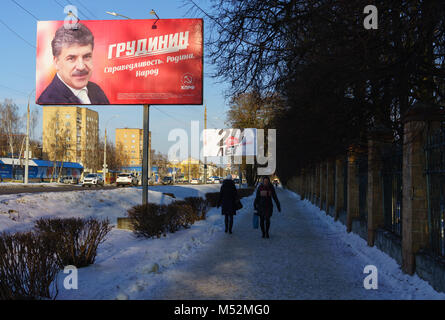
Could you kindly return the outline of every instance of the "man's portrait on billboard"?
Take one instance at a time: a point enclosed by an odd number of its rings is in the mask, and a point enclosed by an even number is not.
[[[37,100],[37,104],[109,104],[109,101],[104,92],[96,83],[89,81],[92,75],[93,69],[93,61],[94,37],[92,33],[85,25],[78,23],[76,28],[67,28],[63,25],[57,29],[51,44],[54,65],[57,72],[52,81],[41,94]]]

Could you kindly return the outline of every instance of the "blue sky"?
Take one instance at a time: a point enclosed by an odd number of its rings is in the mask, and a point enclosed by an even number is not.
[[[36,43],[36,20],[33,15],[40,20],[63,20],[65,16],[62,7],[69,4],[75,5],[79,10],[79,19],[84,20],[106,20],[119,19],[105,13],[107,11],[113,11],[135,19],[151,19],[150,10],[154,9],[161,19],[182,18],[194,18],[198,17],[189,13],[182,0],[170,0],[158,1],[136,0],[119,1],[115,0],[17,0],[1,0],[2,8],[0,15],[0,38],[2,43],[0,57],[0,101],[10,97],[19,105],[21,114],[25,112],[29,94],[35,87],[35,48],[31,47]],[[167,106],[155,105],[150,108],[150,129],[152,133],[152,148],[165,154],[173,143],[167,140],[169,131],[175,128],[181,128],[190,131],[190,121],[198,119],[203,127],[204,106]],[[90,106],[99,113],[100,125],[100,134],[103,138],[105,122],[107,123],[108,139],[114,142],[115,128],[126,127],[137,127],[142,128],[142,106]],[[204,61],[204,100],[207,105],[208,117],[208,128],[224,128],[225,114],[228,108],[223,92],[229,88],[209,76],[213,67]],[[31,100],[31,108],[39,109],[40,117],[36,132],[41,136],[42,107],[34,104],[34,95]],[[196,1],[205,8],[207,1]],[[3,24],[5,24],[20,36],[17,36]],[[28,13],[17,5],[14,1],[30,12]],[[208,29],[205,19],[204,26],[205,33]]]

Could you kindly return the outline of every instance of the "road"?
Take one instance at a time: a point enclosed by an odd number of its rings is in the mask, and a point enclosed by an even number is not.
[[[23,184],[16,184],[18,185],[10,184],[0,184],[0,195],[12,194],[29,193],[55,192],[79,191],[98,190],[111,190],[117,188],[115,185],[107,185],[103,187],[84,187],[84,188],[80,185],[58,185],[56,184],[43,186],[39,184],[30,184],[26,186]],[[149,189],[157,189],[157,187],[162,187],[162,185],[150,185]],[[174,186],[178,186],[180,187],[188,184],[174,184]],[[142,186],[137,186],[140,188]]]
[[[30,193],[53,192],[60,192],[75,191],[90,190],[113,189],[117,187],[112,185],[101,187],[86,187],[84,188],[79,185],[65,185],[43,186],[38,185],[36,186],[31,185],[27,186],[22,185],[16,185],[16,186],[8,184],[9,185],[0,185],[0,195],[11,194]]]

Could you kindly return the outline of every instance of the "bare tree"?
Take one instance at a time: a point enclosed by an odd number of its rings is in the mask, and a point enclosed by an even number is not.
[[[47,150],[48,158],[54,162],[51,178],[50,182],[52,182],[56,173],[57,165],[57,161],[61,161],[61,165],[59,168],[58,179],[60,179],[63,168],[63,165],[66,160],[67,154],[71,149],[71,133],[69,128],[64,127],[61,122],[62,120],[58,111],[53,114],[53,116],[49,122],[48,120],[48,125],[46,129],[45,144],[48,146]]]

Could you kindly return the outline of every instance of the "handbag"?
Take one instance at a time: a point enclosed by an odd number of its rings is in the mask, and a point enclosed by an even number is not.
[[[243,206],[240,200],[237,200],[235,203],[235,210],[239,210],[243,208]]]
[[[258,229],[259,227],[259,217],[256,212],[254,212],[253,217],[253,227],[254,229]]]

